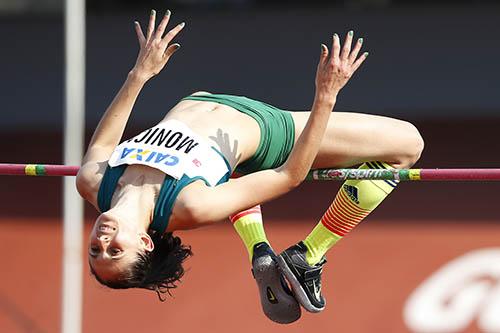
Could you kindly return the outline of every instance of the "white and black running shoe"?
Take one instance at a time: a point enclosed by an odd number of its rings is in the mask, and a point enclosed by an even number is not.
[[[278,263],[281,270],[284,274],[291,286],[296,298],[307,311],[316,313],[322,311],[325,307],[326,302],[321,293],[321,276],[323,267],[326,262],[324,257],[318,264],[311,266],[307,263],[306,258],[307,249],[303,241],[299,243],[283,251],[277,258]]]
[[[271,320],[278,323],[285,324],[291,323],[297,320],[301,317],[301,308],[287,284],[283,276],[278,267],[276,260],[277,256],[267,243],[262,242],[255,245],[253,250],[252,267],[252,273],[257,283],[259,291],[262,308],[266,316]]]

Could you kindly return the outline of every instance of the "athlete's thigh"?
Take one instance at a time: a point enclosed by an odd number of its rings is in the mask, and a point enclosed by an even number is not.
[[[317,157],[313,165],[313,168],[346,167],[374,160],[387,162],[397,166],[406,164],[406,160],[415,157],[415,145],[421,143],[421,138],[415,127],[408,122],[387,117],[357,113],[343,112],[333,112],[330,117],[327,129]],[[295,125],[296,141],[304,128],[310,112],[291,112]]]

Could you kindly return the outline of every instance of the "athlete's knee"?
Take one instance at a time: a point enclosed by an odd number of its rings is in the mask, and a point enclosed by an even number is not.
[[[424,141],[420,133],[416,127],[412,124],[408,122],[404,122],[404,132],[402,140],[400,143],[403,147],[403,151],[397,160],[397,168],[409,168],[415,164],[420,158],[424,148]]]
[[[191,96],[206,95],[210,95],[212,93],[205,91],[197,91],[193,93],[192,92]]]

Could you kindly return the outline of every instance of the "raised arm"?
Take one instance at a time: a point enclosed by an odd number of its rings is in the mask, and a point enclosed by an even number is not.
[[[316,87],[315,96],[310,116],[287,161],[279,168],[272,170],[264,170],[231,180],[227,183],[211,188],[200,190],[203,199],[196,200],[205,203],[201,208],[191,207],[187,211],[193,212],[192,218],[200,222],[211,222],[223,219],[229,215],[250,207],[273,199],[289,191],[300,184],[305,178],[310,169],[317,154],[326,129],[329,117],[334,106],[339,92],[366,58],[368,54],[366,53],[357,58],[362,44],[358,43],[351,52],[352,33],[348,33],[342,51],[338,34],[333,35],[333,43],[331,55],[326,45],[322,44],[320,58],[315,79]]]
[[[140,47],[139,54],[135,65],[129,73],[125,82],[120,90],[102,117],[93,135],[86,155],[84,159],[84,163],[90,160],[107,160],[122,138],[123,132],[135,102],[141,90],[146,82],[161,71],[172,55],[180,46],[179,44],[173,44],[169,46],[170,41],[180,32],[184,25],[184,22],[178,25],[163,37],[164,32],[168,23],[170,16],[170,12],[167,12],[155,32],[155,18],[156,14],[154,10],[152,10],[146,37],[143,33],[139,23],[135,21],[135,27]],[[95,149],[99,150],[96,156]]]
[[[91,201],[102,176],[103,166],[121,140],[125,127],[138,95],[146,82],[161,71],[175,51],[179,49],[180,44],[173,44],[169,45],[172,40],[184,27],[184,23],[179,24],[163,36],[170,18],[170,11],[167,12],[155,30],[156,12],[152,10],[150,17],[146,36],[143,32],[139,23],[134,22],[140,49],[135,65],[128,75],[123,85],[102,117],[93,135],[83,160],[82,167],[77,177],[77,187],[81,195]]]

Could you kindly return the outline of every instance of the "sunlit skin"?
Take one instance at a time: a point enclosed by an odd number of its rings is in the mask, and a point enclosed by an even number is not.
[[[331,49],[322,43],[315,81],[315,95],[310,111],[291,113],[295,127],[294,147],[286,162],[276,169],[258,171],[210,188],[201,180],[195,181],[182,189],[176,199],[169,219],[167,232],[196,228],[225,220],[228,216],[254,206],[274,199],[290,191],[302,182],[311,168],[348,167],[368,161],[386,161],[399,169],[408,167],[417,160],[424,145],[416,127],[406,122],[378,116],[341,112],[332,112],[339,92],[365,60],[368,54],[360,53],[363,39],[353,40],[353,31],[346,35],[344,45],[340,44],[340,37],[336,34],[331,37]],[[102,279],[110,281],[119,278],[142,251],[152,251],[154,246],[147,232],[152,219],[155,202],[165,176],[161,171],[138,165],[130,165],[121,177],[111,202],[111,209],[99,216],[90,235],[89,261],[96,274]],[[185,25],[181,23],[166,31],[171,16],[168,11],[156,28],[156,12],[152,10],[147,28],[144,33],[139,23],[135,23],[140,50],[135,64],[122,87],[105,113],[95,131],[77,177],[77,187],[80,194],[98,209],[98,192],[109,158],[122,139],[123,132],[138,95],[148,80],[160,73],[180,45],[172,42]],[[172,120],[180,121],[220,150],[233,169],[254,155],[260,142],[259,125],[254,119],[226,105],[201,101],[183,100],[173,107],[161,122]]]

